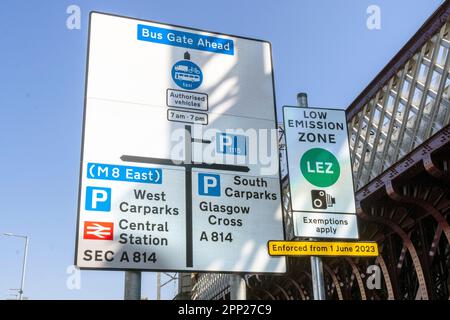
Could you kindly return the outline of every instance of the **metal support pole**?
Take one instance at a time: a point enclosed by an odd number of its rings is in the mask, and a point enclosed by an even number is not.
[[[313,290],[314,300],[325,300],[325,290],[324,286],[323,267],[322,261],[320,257],[315,256],[311,256],[310,261],[311,259],[311,269],[313,286]]]
[[[237,274],[234,274],[230,275],[230,299],[233,300],[245,300],[247,299],[246,294],[246,283],[243,275]]]
[[[141,272],[139,271],[125,271],[125,277],[124,300],[140,300],[141,298]]]
[[[157,291],[156,300],[161,300],[161,272],[157,272]]]
[[[184,147],[185,155],[185,186],[186,222],[186,267],[193,267],[193,242],[192,207],[192,137],[191,126],[187,125],[185,127],[185,149]]]
[[[325,300],[325,291],[323,271],[323,266],[321,258],[316,256],[311,256],[310,261],[311,259],[311,271],[313,286],[313,290],[314,300]],[[297,102],[300,107],[308,107],[307,94],[302,92],[297,94]]]
[[[26,265],[28,249],[29,237],[27,236],[25,236],[25,241],[24,256],[22,268],[22,272],[21,285],[19,293],[19,300],[21,300],[23,299],[23,295],[25,279]]]
[[[308,105],[307,94],[303,92],[297,94],[297,102],[298,106],[303,107],[308,107]]]

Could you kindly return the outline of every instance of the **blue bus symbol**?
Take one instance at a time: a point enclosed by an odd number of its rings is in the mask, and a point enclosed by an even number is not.
[[[203,79],[203,75],[201,70],[199,66],[192,62],[188,60],[180,60],[173,65],[171,75],[172,73],[172,78],[175,83],[180,87],[184,89],[192,90],[198,88],[201,84]]]

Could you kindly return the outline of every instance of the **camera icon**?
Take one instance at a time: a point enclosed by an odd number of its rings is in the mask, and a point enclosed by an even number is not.
[[[336,203],[335,198],[328,194],[323,190],[311,190],[312,206],[315,209],[326,209],[327,207],[331,207]]]

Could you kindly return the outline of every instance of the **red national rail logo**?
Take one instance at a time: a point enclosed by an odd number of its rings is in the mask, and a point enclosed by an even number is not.
[[[113,240],[113,233],[114,223],[108,222],[103,222],[87,221],[85,222],[84,223],[84,239],[101,240]]]

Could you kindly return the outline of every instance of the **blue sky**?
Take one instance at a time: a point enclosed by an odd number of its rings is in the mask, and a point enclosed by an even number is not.
[[[267,40],[272,43],[277,103],[277,107],[295,104],[297,91],[308,91],[310,106],[346,108],[440,4],[440,0],[340,0],[245,1],[239,0],[215,1],[95,1],[49,1],[2,0],[0,4],[1,71],[0,76],[0,231],[31,235],[25,295],[33,299],[122,299],[124,272],[81,271],[81,290],[68,290],[66,269],[73,263],[84,88],[88,14],[94,10]],[[20,281],[23,241],[17,238],[0,236],[0,299],[8,298],[9,288],[18,288]],[[67,8],[71,3],[81,8],[81,30],[66,29]],[[381,10],[381,30],[369,30],[365,24],[368,17],[366,10],[369,5],[378,5]],[[146,272],[143,277],[143,296],[155,299],[155,275]],[[171,298],[175,291],[170,283],[163,291],[163,298]]]

